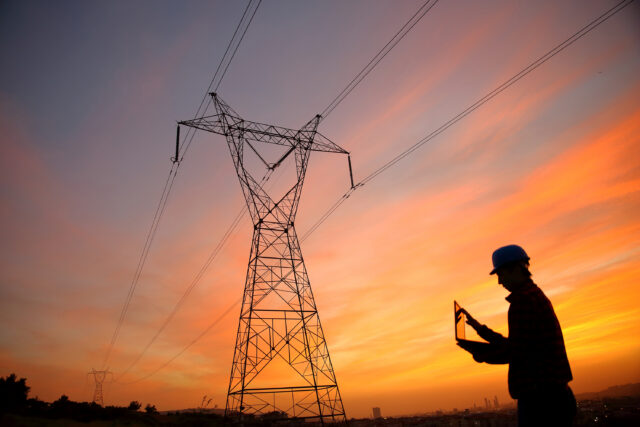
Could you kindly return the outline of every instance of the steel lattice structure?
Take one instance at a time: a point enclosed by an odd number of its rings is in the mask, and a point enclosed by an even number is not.
[[[349,153],[317,132],[320,116],[316,116],[299,130],[291,129],[244,120],[214,93],[211,93],[217,114],[178,123],[183,125],[225,136],[254,227],[253,235],[226,404],[226,415],[243,414],[261,415],[274,412],[286,413],[288,417],[321,421],[346,421],[345,412],[302,255],[294,224],[310,153],[314,151],[345,154]],[[246,168],[243,159],[246,146],[253,151],[268,168],[273,170],[290,155],[295,156],[297,180],[279,201],[273,200]],[[267,163],[256,148],[256,142],[285,146],[284,153],[274,164]],[[293,379],[285,385],[281,382],[289,373]]]
[[[104,405],[103,396],[103,391],[102,387],[105,380],[107,376],[112,373],[108,370],[103,370],[97,371],[93,368],[88,374],[94,377],[95,384],[95,388],[93,398],[93,402],[94,402],[102,406]]]

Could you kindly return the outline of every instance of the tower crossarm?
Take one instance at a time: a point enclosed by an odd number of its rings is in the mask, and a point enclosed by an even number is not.
[[[293,129],[244,120],[238,117],[223,113],[179,122],[182,125],[221,135],[239,137],[249,141],[254,141],[292,147],[292,149],[301,143],[303,148],[313,151],[348,154],[348,152],[321,134],[317,131]]]
[[[216,134],[225,135],[225,131],[223,122],[219,119],[221,115],[216,114],[191,120],[182,121],[178,122],[178,125],[182,125],[194,128]]]

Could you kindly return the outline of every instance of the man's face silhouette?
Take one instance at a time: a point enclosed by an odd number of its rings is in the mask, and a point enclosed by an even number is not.
[[[512,264],[506,265],[497,269],[496,273],[498,277],[498,283],[502,285],[507,291],[512,292],[518,289],[523,283],[528,282],[529,276],[526,272],[526,267],[528,267],[528,263],[514,263]]]

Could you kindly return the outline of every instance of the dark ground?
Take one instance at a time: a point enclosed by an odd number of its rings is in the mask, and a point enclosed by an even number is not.
[[[13,427],[75,427],[94,426],[115,427],[126,426],[130,427],[143,426],[247,426],[312,426],[316,423],[305,423],[274,419],[268,417],[249,419],[242,423],[237,420],[227,420],[219,415],[196,413],[164,414],[149,414],[124,408],[100,408],[105,412],[100,415],[96,412],[91,416],[86,413],[64,414],[44,413],[40,415],[8,413],[0,415],[0,426]],[[469,426],[490,427],[517,427],[515,409],[504,409],[491,412],[459,413],[405,417],[373,419],[350,419],[348,425],[353,427],[386,426],[430,426],[465,427]],[[596,400],[584,400],[579,402],[579,410],[575,425],[576,427],[607,426],[633,427],[640,426],[640,397],[621,397]]]
[[[43,426],[47,427],[114,426],[233,426],[252,427],[265,426],[312,427],[320,424],[283,418],[284,413],[273,412],[259,417],[225,418],[212,410],[172,412],[160,414],[153,405],[147,404],[143,411],[139,402],[133,400],[128,407],[102,406],[95,403],[75,402],[63,395],[57,400],[51,403],[28,397],[29,389],[24,378],[18,378],[14,374],[0,379],[0,427],[26,427]],[[575,420],[575,427],[608,426],[640,426],[640,384],[629,384],[611,388],[601,392],[578,396],[578,414]],[[380,426],[448,426],[464,427],[469,426],[504,427],[517,426],[515,407],[505,409],[477,410],[467,409],[461,412],[428,414],[419,416],[370,419],[350,419],[348,425],[357,427]]]

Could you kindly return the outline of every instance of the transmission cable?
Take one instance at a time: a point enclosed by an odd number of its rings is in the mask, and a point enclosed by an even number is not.
[[[427,0],[387,43],[332,101],[321,113],[323,119],[335,109],[355,88],[432,8],[439,0]],[[236,218],[201,269],[194,280],[182,296],[172,311],[151,340],[133,362],[118,378],[122,378],[141,358],[146,352],[172,319],[184,301],[191,292],[213,260],[217,256],[228,237],[238,224],[241,218],[242,212]],[[254,17],[261,0],[259,0],[252,13],[237,43],[229,60],[224,68],[220,80],[215,86],[216,91],[230,64],[237,51],[238,47]],[[327,216],[340,206],[360,184],[351,188],[336,204]],[[193,139],[195,132],[194,128],[189,128],[185,140],[191,130],[190,138],[184,147],[185,153]],[[214,84],[216,76],[224,61],[223,58],[207,90],[208,93]],[[225,56],[232,46],[241,25],[239,24],[226,51]],[[240,19],[242,24],[250,9],[251,0]],[[208,100],[205,107],[205,113],[212,101],[210,97],[205,96]],[[204,97],[197,111],[199,111],[205,101]],[[265,174],[266,180],[270,179]],[[236,302],[229,310],[237,304]],[[183,154],[180,158],[182,161]],[[169,362],[161,367],[166,366]]]
[[[116,327],[109,343],[102,366],[106,366],[118,337],[140,278],[159,224],[164,212],[180,165],[195,135],[195,131],[191,132],[192,128],[190,128],[183,139],[183,148],[172,164],[167,178],[164,184],[161,196],[155,211],[153,219],[145,240],[131,283],[117,322]],[[220,85],[233,58],[262,0],[258,0],[248,23],[246,18],[251,5],[254,4],[254,0],[250,0],[236,28],[229,44],[197,110],[194,119],[200,118],[204,116],[211,102],[208,93],[215,83],[216,90]],[[231,48],[235,44],[233,52],[228,62],[226,59]],[[243,25],[242,35],[236,42],[236,37]],[[225,61],[227,62],[223,72],[219,75],[222,65]],[[209,101],[203,111],[202,106],[208,97]],[[188,143],[184,144],[188,137]]]
[[[251,8],[252,4],[254,4],[254,0],[250,0],[245,9],[240,22],[237,27],[221,61],[211,82],[209,85],[198,110],[199,111],[206,99],[206,105],[203,112],[199,117],[202,118],[206,113],[212,102],[212,97],[209,95],[212,88],[217,92],[222,81],[245,36],[249,27],[253,20],[262,0],[257,0],[256,4],[251,13],[250,18],[246,19],[247,13]],[[190,139],[184,146],[184,152],[181,157],[181,160],[189,148],[198,129],[189,126],[185,138],[191,133]],[[217,82],[216,78],[224,62],[227,62]],[[224,60],[233,45],[233,51],[228,60]],[[236,37],[243,26],[242,34],[236,42]]]
[[[605,12],[564,41],[530,64],[519,72],[436,129],[420,140],[369,174],[365,178],[342,195],[301,237],[300,242],[304,241],[324,223],[351,195],[355,191],[403,159],[465,117],[553,57],[580,39],[634,1],[635,0],[624,0]],[[135,381],[137,382],[150,377],[168,365],[198,341],[241,301],[236,301],[202,333],[168,361],[149,374]]]
[[[431,9],[439,0],[427,0],[387,43],[369,62],[344,88],[320,114],[324,120],[355,88],[409,32]]]
[[[124,321],[143,268],[145,264],[151,245],[153,241],[161,218],[162,218],[166,205],[179,165],[174,163],[170,169],[169,174],[165,182],[161,196],[155,211],[152,223],[147,233],[144,245],[141,253],[130,285],[129,290],[119,316],[116,327],[113,334],[103,361],[102,368],[106,366]]]
[[[414,152],[426,143],[430,141],[509,87],[590,32],[634,1],[635,0],[624,0],[619,3],[595,19],[568,38],[540,57],[506,81],[459,113],[417,142],[372,172],[364,178],[355,186],[351,188],[336,201],[310,228],[301,238],[301,243],[337,210],[355,190],[366,184],[397,163]]]
[[[232,54],[226,65],[218,82],[215,87],[216,92],[217,91],[226,73],[238,50],[239,45],[240,45],[244,38],[248,29],[251,24],[260,5],[262,0],[258,0],[256,5],[254,8],[250,18],[244,29],[240,38],[236,45]],[[249,7],[253,1],[253,0],[251,0],[245,11],[245,15]]]
[[[224,246],[231,235],[244,216],[246,210],[243,206],[242,209],[236,216],[228,229],[210,254],[206,261],[182,295],[169,314],[144,348],[133,361],[124,371],[120,373],[115,381],[117,382],[133,368],[140,360],[172,320],[187,298],[203,276],[213,261]]]
[[[193,290],[199,283],[208,269],[225,245],[245,215],[247,211],[243,206],[210,254],[208,258],[192,280],[179,299],[172,310],[152,337],[143,349],[134,360],[118,377],[114,382],[117,382],[136,365],[170,323],[187,299]],[[259,185],[262,185],[270,179],[274,169],[269,169],[261,180]]]
[[[203,331],[195,338],[188,344],[172,357],[149,373],[135,380],[128,382],[120,383],[126,385],[134,384],[149,378],[154,375],[167,366],[180,356],[201,339],[222,320],[241,302],[242,298],[230,306]]]
[[[145,379],[154,374],[163,368],[194,344],[212,328],[231,310],[242,301],[241,299],[230,306],[225,311],[213,324],[209,325],[205,331],[178,354],[160,367],[151,374],[132,382],[121,382],[120,379],[135,366],[170,322],[193,289],[198,284],[213,261],[222,249],[245,215],[247,211],[243,206],[241,211],[237,214],[232,223],[214,249],[189,286],[185,291],[159,329],[141,352],[136,358],[118,377],[114,382],[118,382],[122,384],[131,384]],[[268,170],[261,180],[259,185],[262,185],[270,179],[278,165],[272,169]],[[279,178],[276,176],[275,181]],[[272,184],[276,183],[272,180]]]
[[[189,286],[185,291],[176,304],[173,309],[139,355],[134,360],[118,377],[116,381],[123,377],[130,369],[134,367],[168,325],[189,295],[195,287],[218,254],[222,249],[230,236],[243,218],[245,213],[243,207],[214,249]],[[228,46],[215,74],[197,111],[201,109],[205,99],[209,98],[203,112],[199,117],[203,117],[211,103],[211,98],[208,94],[212,87],[217,91],[230,65],[238,50],[240,44],[244,38],[262,0],[258,0],[246,24],[239,39],[235,41],[243,22],[253,2],[253,0],[246,7],[240,22]],[[181,162],[195,135],[195,130],[191,134],[189,138],[189,132],[195,128],[190,127],[185,137],[185,141],[188,137],[189,141],[184,145],[183,153],[178,156]],[[225,61],[226,55],[234,44],[233,52],[228,60],[217,83],[214,85],[218,73]],[[260,184],[261,185],[269,180],[274,168],[267,171]]]

